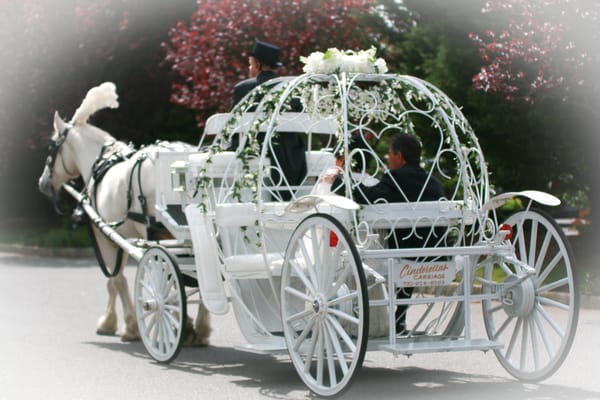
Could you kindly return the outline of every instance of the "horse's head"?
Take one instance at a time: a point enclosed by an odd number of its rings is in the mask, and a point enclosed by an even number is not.
[[[76,161],[73,147],[69,145],[69,135],[74,127],[70,124],[63,121],[57,113],[54,114],[54,131],[48,146],[49,152],[42,175],[40,176],[38,184],[40,191],[53,200],[62,184],[71,179],[78,177],[80,174]]]
[[[54,201],[58,191],[65,182],[86,173],[85,169],[90,167],[96,155],[88,152],[95,152],[94,147],[102,145],[111,135],[87,123],[89,117],[97,111],[106,107],[114,108],[118,107],[116,88],[112,82],[106,82],[89,90],[80,106],[76,111],[71,121],[67,123],[60,118],[57,112],[54,116],[54,131],[49,144],[49,152],[43,172],[38,182],[40,190]]]

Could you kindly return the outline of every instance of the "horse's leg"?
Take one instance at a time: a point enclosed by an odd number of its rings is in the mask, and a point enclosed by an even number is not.
[[[99,319],[97,326],[97,334],[115,334],[118,326],[116,307],[117,295],[121,298],[124,315],[125,326],[120,334],[122,341],[130,341],[139,339],[139,333],[134,309],[126,278],[123,273],[124,267],[127,260],[127,255],[125,252],[121,260],[120,273],[113,277],[108,279],[107,286],[109,296],[106,309],[104,313]],[[109,271],[113,271],[116,266],[118,247],[101,234],[94,228],[97,244],[105,264]]]
[[[104,314],[98,319],[96,333],[100,335],[113,335],[117,332],[118,324],[116,310],[116,303],[117,291],[114,284],[114,280],[112,278],[107,281],[108,300],[106,308]]]
[[[107,282],[108,302],[105,310],[98,320],[96,333],[102,335],[113,335],[117,332],[118,324],[116,309],[116,304],[118,291],[113,278],[109,278]],[[94,226],[93,230],[100,254],[107,268],[111,271],[114,267],[114,263],[116,259],[116,250]]]
[[[202,303],[198,306],[198,311],[195,323],[195,337],[193,345],[198,346],[208,346],[209,342],[209,337],[211,332],[210,319],[210,313],[205,307]]]
[[[121,272],[114,278],[116,288],[121,300],[124,316],[124,321],[125,325],[121,332],[120,336],[122,341],[135,341],[140,339],[135,310],[130,293],[128,283],[122,269]],[[125,260],[126,256],[124,256]]]

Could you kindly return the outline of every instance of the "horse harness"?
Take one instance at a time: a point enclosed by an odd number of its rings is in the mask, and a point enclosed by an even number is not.
[[[69,127],[67,127],[58,134],[57,140],[49,139],[48,144],[48,148],[49,154],[46,160],[46,165],[49,170],[49,177],[52,178],[53,171],[59,151],[66,139],[69,132]],[[65,164],[64,157],[61,156],[61,164],[64,171],[69,175],[73,175],[73,173],[69,171]]]
[[[96,199],[98,186],[108,171],[116,165],[128,160],[138,154],[129,173],[127,196],[127,213],[121,220],[108,223],[114,230],[125,222],[128,219],[145,224],[148,229],[155,221],[148,214],[146,197],[143,192],[141,178],[141,168],[143,163],[147,158],[147,154],[142,151],[138,152],[130,146],[120,150],[114,151],[115,141],[110,141],[103,145],[98,156],[92,166],[91,173],[91,178],[88,183],[88,188],[87,193],[91,198],[93,207],[96,207]],[[94,233],[93,235],[92,225],[88,223],[90,236],[95,253],[101,269],[104,275],[108,278],[118,275],[121,267],[123,254],[123,249],[119,248],[112,274],[107,268],[100,251]],[[139,190],[138,200],[140,204],[142,212],[138,213],[130,211],[133,202],[132,193],[135,172],[137,171],[137,183]]]

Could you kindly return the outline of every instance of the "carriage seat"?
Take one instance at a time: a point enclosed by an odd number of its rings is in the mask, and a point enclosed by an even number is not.
[[[274,127],[276,132],[299,132],[325,134],[335,134],[338,128],[338,124],[334,117],[324,118],[315,118],[307,113],[299,112],[284,112],[277,115]],[[209,117],[206,122],[201,143],[203,143],[206,136],[221,136],[225,127],[232,121],[233,113],[216,113]],[[239,132],[247,132],[253,124],[261,115],[256,113],[248,112],[241,115],[237,121],[237,125],[232,133]],[[261,131],[266,131],[270,121],[266,121],[260,128]]]
[[[218,231],[223,254],[224,268],[227,273],[233,274],[238,278],[265,278],[267,274],[266,267],[270,268],[272,275],[280,275],[281,267],[285,249],[280,249],[276,252],[265,252],[265,247],[257,245],[258,240],[256,222],[259,217],[255,203],[232,203],[217,205],[215,209],[215,221]],[[271,207],[266,206],[262,209],[270,208],[272,213],[274,208],[282,207],[284,203],[271,203]]]
[[[371,229],[390,229],[413,228],[439,226],[454,226],[462,224],[471,225],[476,221],[478,214],[477,209],[461,200],[449,200],[443,199],[436,201],[428,201],[397,203],[383,203],[371,204],[362,206],[360,213],[360,219],[368,224]]]

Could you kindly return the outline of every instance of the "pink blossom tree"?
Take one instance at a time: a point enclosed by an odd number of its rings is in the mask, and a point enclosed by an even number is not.
[[[298,58],[313,51],[342,46],[349,49],[358,49],[370,45],[371,27],[358,25],[359,17],[370,12],[374,0],[289,0],[284,2],[276,0],[202,0],[188,22],[179,22],[170,32],[170,41],[164,44],[166,52],[166,60],[179,77],[179,81],[173,84],[171,102],[199,111],[198,120],[201,125],[207,116],[217,111],[227,111],[231,105],[232,88],[236,82],[247,77],[247,54],[256,39],[268,41],[281,47],[283,67],[279,71],[280,75],[299,74],[302,67]]]
[[[536,95],[557,88],[563,89],[563,97],[580,85],[593,84],[590,80],[590,71],[599,66],[598,44],[600,40],[600,3],[596,1],[578,0],[487,0],[482,12],[489,15],[495,22],[496,28],[487,30],[483,35],[472,33],[471,37],[479,47],[480,54],[484,64],[479,72],[473,78],[473,85],[477,89],[503,94],[508,100],[520,99],[530,103],[534,101]]]

